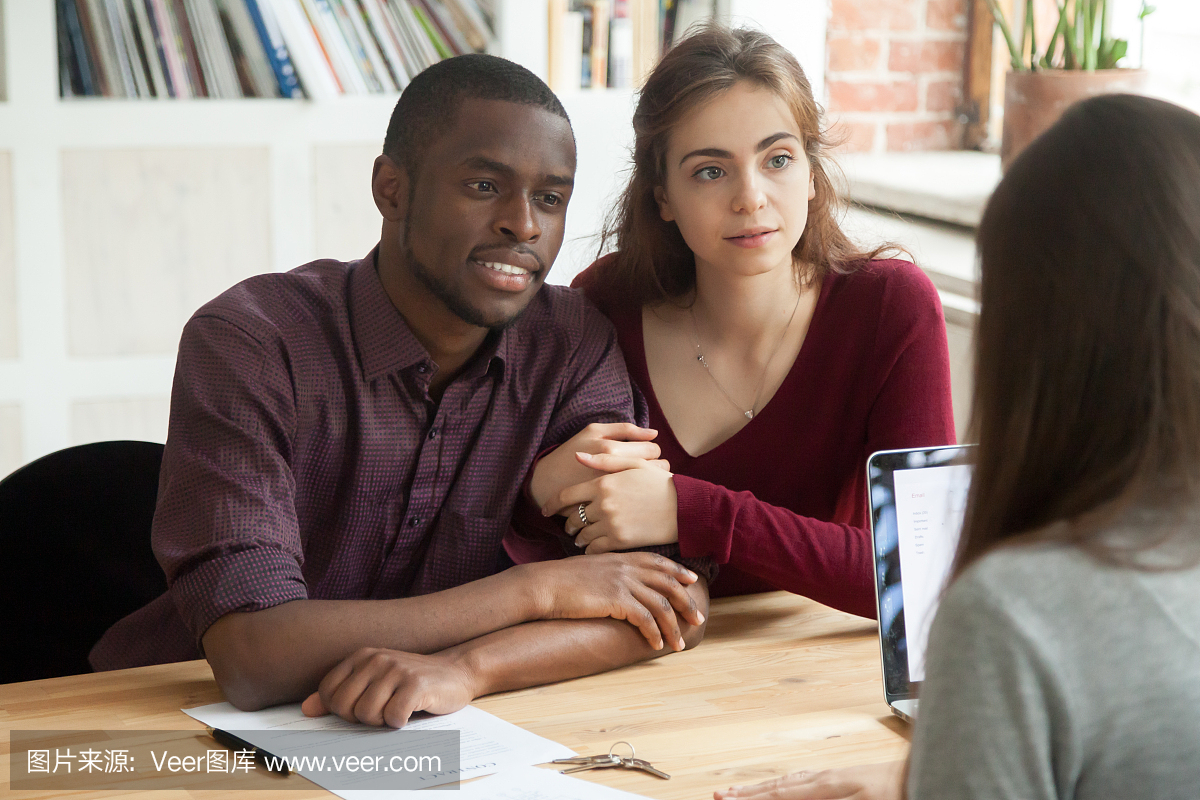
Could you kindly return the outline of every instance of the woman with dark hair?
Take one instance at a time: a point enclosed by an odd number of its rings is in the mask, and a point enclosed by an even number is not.
[[[923,272],[908,261],[880,259],[881,251],[861,251],[840,231],[827,151],[830,142],[808,82],[794,56],[764,33],[710,25],[687,37],[664,56],[644,85],[634,117],[633,173],[604,239],[616,249],[580,275],[576,283],[615,324],[633,380],[648,403],[650,424],[663,461],[631,457],[632,449],[593,443],[567,453],[600,475],[560,491],[532,493],[545,512],[566,514],[566,531],[589,553],[676,542],[685,557],[713,557],[722,570],[710,590],[715,596],[785,589],[859,615],[875,616],[865,482],[865,458],[875,450],[954,442],[945,324],[936,290]]]
[[[972,431],[979,443],[964,527],[951,580],[933,623],[906,784],[912,798],[1200,798],[1200,370],[1200,116],[1162,101],[1135,96],[1104,96],[1079,103],[1013,163],[987,206],[978,235],[982,274]],[[716,798],[897,796],[902,786],[883,768],[808,775],[801,773],[763,785],[716,793]]]

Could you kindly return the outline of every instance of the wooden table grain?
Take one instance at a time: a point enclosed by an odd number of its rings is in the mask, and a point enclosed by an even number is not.
[[[713,601],[705,640],[697,649],[595,676],[481,698],[475,705],[508,721],[583,753],[605,752],[617,739],[633,742],[639,754],[672,775],[669,781],[636,772],[609,770],[584,773],[579,777],[659,800],[710,798],[715,788],[764,780],[797,769],[813,769],[896,760],[907,752],[909,728],[890,713],[883,701],[875,623],[838,612],[806,599],[780,592]],[[178,710],[223,700],[206,661],[190,662],[0,686],[0,728],[4,733],[4,757],[0,759],[0,786],[9,789],[9,730],[197,730],[193,745],[199,753],[210,744],[198,723]],[[269,775],[259,767],[264,790],[252,793],[255,799],[333,797],[301,777]],[[137,792],[137,798],[230,797],[229,792],[191,789]],[[18,792],[13,797],[51,797],[51,793]],[[71,797],[112,797],[108,792],[83,793]]]

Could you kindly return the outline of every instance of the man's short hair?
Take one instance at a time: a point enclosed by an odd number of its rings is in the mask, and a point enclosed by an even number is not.
[[[403,91],[392,113],[384,142],[383,154],[402,164],[411,179],[415,177],[426,150],[437,134],[447,129],[453,123],[464,99],[498,100],[540,107],[570,122],[566,111],[553,91],[531,71],[506,59],[486,54],[466,54],[441,61],[420,72]]]

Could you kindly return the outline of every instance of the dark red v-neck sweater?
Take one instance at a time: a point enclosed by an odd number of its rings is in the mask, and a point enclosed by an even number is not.
[[[742,430],[709,452],[693,458],[682,448],[660,408],[647,370],[640,307],[600,286],[601,262],[580,273],[574,283],[614,322],[631,377],[649,405],[650,426],[660,431],[657,440],[671,466],[678,497],[679,544],[684,557],[712,556],[721,567],[709,593],[720,596],[784,589],[858,615],[875,617],[875,609],[865,472],[866,457],[879,450],[955,443],[945,322],[937,292],[928,277],[916,266],[900,259],[873,261],[848,275],[826,276],[803,346],[778,392]]]

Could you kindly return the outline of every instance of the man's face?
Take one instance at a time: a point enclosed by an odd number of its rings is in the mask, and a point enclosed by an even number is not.
[[[563,241],[567,203],[571,193],[576,162],[573,138],[568,121],[538,107],[497,100],[467,99],[462,104],[450,129],[431,143],[414,179],[405,225],[404,258],[408,269],[428,291],[460,319],[478,327],[501,328],[515,321],[542,285]]]

